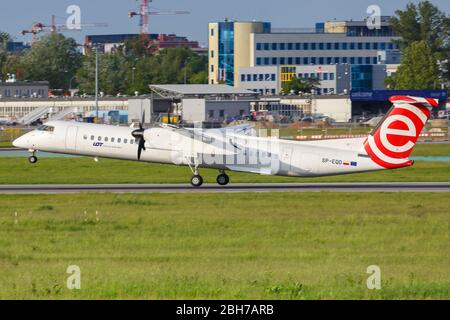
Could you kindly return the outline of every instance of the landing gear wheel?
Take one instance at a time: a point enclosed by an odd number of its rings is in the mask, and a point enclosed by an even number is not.
[[[230,179],[228,175],[224,174],[220,174],[217,178],[217,183],[222,186],[223,186],[227,185],[230,181]]]
[[[34,156],[30,156],[28,159],[31,164],[35,164],[38,160],[36,156],[32,155]]]
[[[203,183],[203,178],[199,175],[194,175],[191,179],[191,185],[195,187],[200,187]]]

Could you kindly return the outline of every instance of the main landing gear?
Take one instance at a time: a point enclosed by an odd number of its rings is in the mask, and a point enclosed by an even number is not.
[[[193,174],[193,175],[190,182],[192,186],[197,187],[198,187],[202,186],[204,181],[202,177],[199,173],[198,167],[199,167],[198,163],[193,158],[192,160],[194,161],[189,161],[192,159],[188,159],[188,165],[191,170]],[[219,185],[223,186],[227,185],[230,181],[229,175],[225,174],[225,170],[220,170],[220,174],[218,176],[216,180]]]
[[[32,151],[32,155],[28,158],[28,161],[32,164],[33,164],[37,163],[38,159],[35,155],[35,151]]]

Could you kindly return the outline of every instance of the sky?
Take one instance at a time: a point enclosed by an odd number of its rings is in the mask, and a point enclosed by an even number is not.
[[[152,6],[160,10],[184,10],[191,11],[190,15],[171,16],[151,16],[150,27],[150,33],[174,33],[181,36],[186,36],[192,40],[198,41],[203,46],[207,46],[207,23],[213,21],[221,21],[225,18],[237,20],[250,21],[254,20],[271,22],[274,28],[312,28],[316,22],[331,20],[356,20],[365,18],[367,7],[374,4],[380,6],[382,15],[391,15],[398,9],[404,9],[410,0],[312,0],[277,0],[273,1],[263,0],[153,0]],[[80,31],[65,32],[66,36],[71,36],[82,42],[85,34],[139,33],[138,18],[130,19],[127,12],[138,10],[140,1],[131,0],[3,0],[0,12],[0,30],[10,33],[16,41],[30,41],[30,36],[20,36],[20,30],[29,29],[34,22],[42,22],[50,25],[52,14],[57,15],[57,23],[65,23],[68,16],[66,12],[67,7],[71,5],[78,5],[81,9],[81,15],[82,23],[107,23],[108,27],[84,29]],[[450,0],[431,0],[442,11],[450,15]]]

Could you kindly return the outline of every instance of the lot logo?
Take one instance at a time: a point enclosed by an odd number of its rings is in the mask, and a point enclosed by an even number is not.
[[[394,107],[373,135],[370,135],[365,143],[365,149],[375,162],[385,168],[393,168],[411,165],[413,163],[408,158],[431,112],[423,103],[432,104],[437,102],[415,100],[407,97],[393,97],[391,101],[394,102]]]
[[[381,288],[381,271],[380,267],[375,265],[372,265],[367,268],[367,273],[372,275],[367,278],[366,284],[368,289],[371,290],[376,290],[374,289],[380,290]]]

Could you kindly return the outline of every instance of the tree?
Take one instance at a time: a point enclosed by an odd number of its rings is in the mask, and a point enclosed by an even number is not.
[[[284,94],[288,94],[292,92],[297,95],[297,94],[302,93],[311,93],[312,90],[317,89],[320,85],[320,81],[316,78],[310,78],[304,79],[296,77],[289,82],[288,82],[283,86],[282,90]]]
[[[55,33],[40,38],[31,49],[27,50],[22,56],[20,64],[23,70],[22,79],[40,81],[45,80],[50,82],[50,87],[54,89],[68,89],[70,80],[71,80],[80,66],[82,56],[77,47],[77,43],[74,39],[65,37],[64,35]]]
[[[389,88],[397,90],[427,90],[438,89],[440,86],[439,72],[437,60],[431,49],[425,41],[421,41],[419,42],[414,42],[408,47],[404,51],[401,63],[395,75],[387,78],[386,83]]]
[[[435,6],[428,1],[423,1],[416,5],[412,3],[409,3],[404,11],[400,10],[396,10],[396,16],[392,17],[391,22],[393,29],[401,38],[400,42],[403,48],[410,46],[414,42],[425,41],[432,51],[434,53],[439,52],[446,48],[448,49],[450,42],[450,18],[443,12],[442,12]]]
[[[5,48],[7,43],[8,42],[12,39],[11,38],[9,34],[5,32],[1,31],[0,32],[0,48],[3,47]]]

